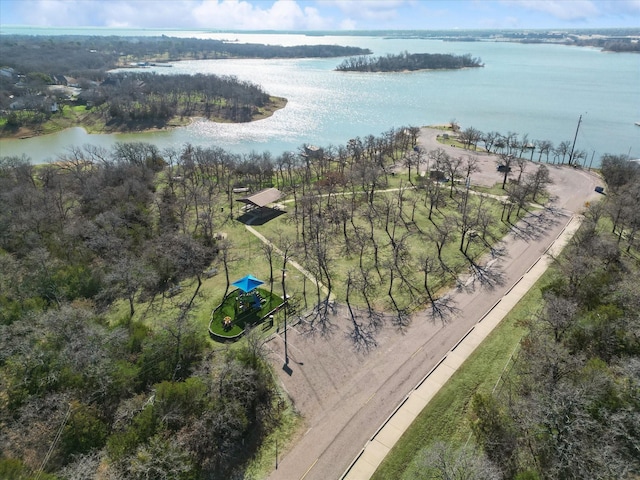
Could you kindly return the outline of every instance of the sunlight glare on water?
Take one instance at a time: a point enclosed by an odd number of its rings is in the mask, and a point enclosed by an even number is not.
[[[377,135],[391,128],[443,124],[455,119],[464,128],[471,126],[484,132],[528,134],[530,140],[551,140],[554,144],[573,139],[579,115],[583,117],[576,147],[598,157],[604,153],[627,154],[640,158],[640,128],[634,125],[640,118],[640,55],[603,53],[595,49],[540,44],[532,45],[485,42],[447,42],[419,39],[385,39],[381,37],[337,36],[307,36],[296,34],[245,34],[190,32],[192,36],[286,45],[313,44],[335,44],[368,47],[376,54],[400,52],[470,54],[481,59],[486,67],[462,70],[389,73],[346,73],[333,70],[343,59],[206,60],[174,62],[172,68],[144,69],[162,74],[199,73],[233,76],[260,85],[268,94],[288,98],[287,106],[268,118],[245,124],[220,124],[198,119],[189,126],[161,132],[120,135],[87,135],[75,129],[51,137],[3,141],[0,146],[2,156],[24,153],[40,162],[61,150],[62,145],[90,143],[109,145],[119,141],[150,141],[160,147],[179,147],[185,144],[222,147],[236,153],[269,150],[274,155],[299,149],[303,144],[330,145],[346,144],[350,138]]]

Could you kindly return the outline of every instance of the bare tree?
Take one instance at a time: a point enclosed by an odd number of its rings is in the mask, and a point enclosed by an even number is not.
[[[222,296],[223,299],[227,296],[229,289],[231,285],[230,278],[230,267],[233,262],[237,261],[237,257],[233,254],[232,247],[233,246],[230,240],[225,239],[220,241],[219,248],[220,259],[222,262],[225,273],[225,277],[226,283],[225,290]]]
[[[442,195],[441,187],[441,183],[438,181],[426,180],[425,187],[425,194],[424,205],[427,206],[427,199],[429,202],[429,211],[428,218],[431,222],[435,224],[432,217],[434,208],[437,210],[440,207],[445,205],[444,199]]]
[[[121,296],[127,299],[129,303],[129,320],[133,318],[135,312],[136,296],[141,289],[151,287],[157,283],[157,277],[154,271],[142,258],[132,255],[127,252],[122,252],[121,256],[111,267],[105,277],[105,282],[108,287],[101,294],[102,298],[117,296]]]
[[[433,278],[437,279],[441,277],[443,273],[441,262],[437,262],[431,257],[426,255],[421,258],[420,265],[420,271],[424,274],[423,279],[423,287],[427,296],[430,306],[430,315],[433,320],[439,320],[445,324],[451,316],[455,314],[458,310],[450,296],[446,294],[440,297],[436,297],[434,290],[430,283]]]
[[[475,151],[477,149],[477,143],[482,137],[482,132],[472,127],[469,127],[460,132],[459,138],[462,143],[466,149],[470,149],[472,145]]]
[[[511,170],[512,166],[514,163],[514,157],[509,154],[505,154],[501,153],[499,156],[500,158],[500,162],[498,165],[498,171],[503,173],[503,180],[502,189],[505,190],[508,175]]]
[[[449,267],[446,266],[442,257],[442,253],[445,246],[451,241],[454,232],[454,228],[455,223],[445,217],[439,226],[437,224],[435,228],[427,233],[427,238],[435,244],[437,252],[438,259],[444,271],[450,271]]]
[[[358,273],[354,271],[349,271],[347,275],[346,292],[346,296],[345,301],[351,322],[348,335],[357,351],[368,351],[373,348],[377,347],[376,334],[382,326],[379,316],[368,315],[368,322],[358,311],[352,304],[351,299],[352,291],[357,281]],[[356,288],[357,291],[362,291],[364,287]]]
[[[549,172],[548,168],[544,165],[540,165],[533,174],[530,175],[525,178],[525,182],[528,190],[532,197],[532,201],[536,201],[537,196],[546,192],[546,187],[552,183]]]
[[[538,162],[539,161],[540,163],[542,155],[545,154],[546,158],[546,162],[548,163],[549,159],[549,154],[553,149],[553,144],[551,141],[545,140],[538,140],[534,143],[536,143],[539,154]]]
[[[444,161],[444,167],[447,174],[449,178],[450,184],[450,198],[453,198],[453,192],[454,186],[456,179],[459,175],[462,167],[463,167],[463,161],[462,157],[453,157],[447,156]]]
[[[519,157],[515,159],[515,163],[518,168],[519,172],[518,177],[516,182],[519,184],[521,182],[522,176],[528,164],[528,160],[525,159],[521,157]]]
[[[502,475],[498,468],[481,452],[474,451],[471,447],[465,447],[455,450],[451,446],[441,442],[437,442],[421,453],[418,461],[420,468],[420,478],[428,479],[465,480],[502,480]]]
[[[262,242],[261,245],[261,249],[267,260],[269,264],[269,277],[270,293],[270,297],[273,293],[274,275],[273,266],[274,260],[275,246],[270,242]]]
[[[478,158],[474,155],[466,155],[465,162],[463,167],[465,173],[465,177],[468,182],[472,173],[478,171]]]
[[[468,185],[463,194],[462,200],[460,204],[460,215],[456,217],[456,222],[460,230],[461,237],[460,242],[459,250],[466,255],[466,250],[464,247],[464,243],[467,233],[475,227],[475,218],[470,213],[471,207],[469,204],[469,189]]]
[[[420,151],[411,150],[411,151],[405,153],[405,155],[403,158],[403,165],[408,168],[408,178],[409,182],[413,185],[412,172],[412,167],[416,167],[417,172],[422,161],[422,156]]]
[[[567,154],[569,154],[571,147],[571,142],[567,141],[562,141],[554,150],[554,154],[555,158],[562,157],[561,160],[561,164],[564,164],[564,161]]]
[[[490,153],[491,153],[493,147],[500,136],[498,132],[493,131],[492,131],[485,133],[482,137],[482,141],[484,142],[486,151]]]

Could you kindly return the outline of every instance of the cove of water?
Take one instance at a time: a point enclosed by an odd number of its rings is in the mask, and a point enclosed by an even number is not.
[[[52,160],[69,146],[90,143],[108,147],[117,142],[141,141],[155,144],[161,148],[182,146],[187,143],[204,146],[218,146],[237,153],[270,151],[274,156],[286,151],[297,151],[304,143],[325,146],[344,144],[352,137],[379,134],[393,127],[441,124],[455,120],[464,128],[471,126],[484,132],[528,134],[528,140],[573,141],[579,116],[582,120],[576,142],[576,149],[585,151],[595,166],[603,153],[628,154],[633,158],[640,158],[640,128],[633,123],[640,120],[640,55],[627,53],[603,53],[596,49],[544,44],[527,45],[511,43],[477,42],[446,42],[422,39],[387,39],[380,37],[338,36],[307,36],[296,34],[256,34],[173,32],[166,35],[227,39],[245,42],[291,45],[308,44],[335,44],[368,47],[377,55],[400,52],[469,54],[481,58],[486,67],[465,70],[394,73],[346,73],[333,70],[343,59],[243,60],[212,60],[175,62],[172,68],[157,68],[159,74],[184,73],[208,73],[234,76],[260,85],[270,94],[287,98],[288,105],[267,119],[245,124],[220,124],[203,120],[173,130],[138,134],[90,135],[80,128],[73,128],[57,134],[21,140],[1,140],[0,155],[28,155],[36,164]]]

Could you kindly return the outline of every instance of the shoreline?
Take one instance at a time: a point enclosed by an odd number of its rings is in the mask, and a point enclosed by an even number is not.
[[[64,131],[71,128],[83,128],[87,134],[116,134],[139,133],[148,133],[172,130],[177,128],[189,126],[195,121],[200,120],[204,120],[216,123],[249,123],[265,119],[271,117],[275,112],[285,108],[288,103],[288,99],[283,97],[270,96],[270,104],[260,109],[257,113],[253,115],[250,122],[234,122],[221,118],[208,118],[198,115],[181,118],[177,116],[170,119],[162,126],[145,126],[145,122],[138,122],[137,126],[142,128],[137,128],[135,123],[128,127],[124,126],[110,127],[106,124],[102,124],[102,127],[96,128],[81,121],[70,125],[66,125],[60,128],[55,128],[55,120],[50,121],[42,125],[37,128],[26,126],[22,126],[8,135],[5,129],[0,130],[0,143],[4,140],[22,140],[37,137],[42,137]],[[38,132],[38,129],[47,129],[47,123],[50,130],[46,132]]]

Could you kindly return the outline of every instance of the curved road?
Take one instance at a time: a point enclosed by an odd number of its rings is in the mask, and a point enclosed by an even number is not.
[[[467,289],[453,291],[452,296],[460,312],[447,324],[435,323],[424,313],[414,315],[411,326],[401,333],[387,324],[377,338],[378,346],[369,352],[356,352],[341,326],[339,312],[335,319],[336,330],[328,337],[302,335],[295,327],[288,329],[289,369],[284,370],[284,343],[279,335],[268,343],[272,361],[284,388],[303,417],[306,425],[301,434],[278,460],[278,469],[272,472],[268,479],[277,480],[305,479],[310,480],[338,479],[368,440],[408,393],[467,332],[543,254],[564,227],[573,213],[580,213],[586,202],[598,197],[593,191],[599,179],[589,172],[548,165],[554,183],[549,189],[553,199],[551,207],[530,215],[503,241],[505,254],[495,261],[493,267],[503,277],[500,285],[488,288],[474,282]],[[471,152],[478,157],[481,171],[472,175],[472,183],[490,185],[501,180],[495,169],[497,159],[493,156]],[[436,143],[436,135],[440,132],[423,128],[418,143],[428,151],[440,146],[453,155],[466,155],[470,152]],[[527,171],[536,167],[531,163]]]

